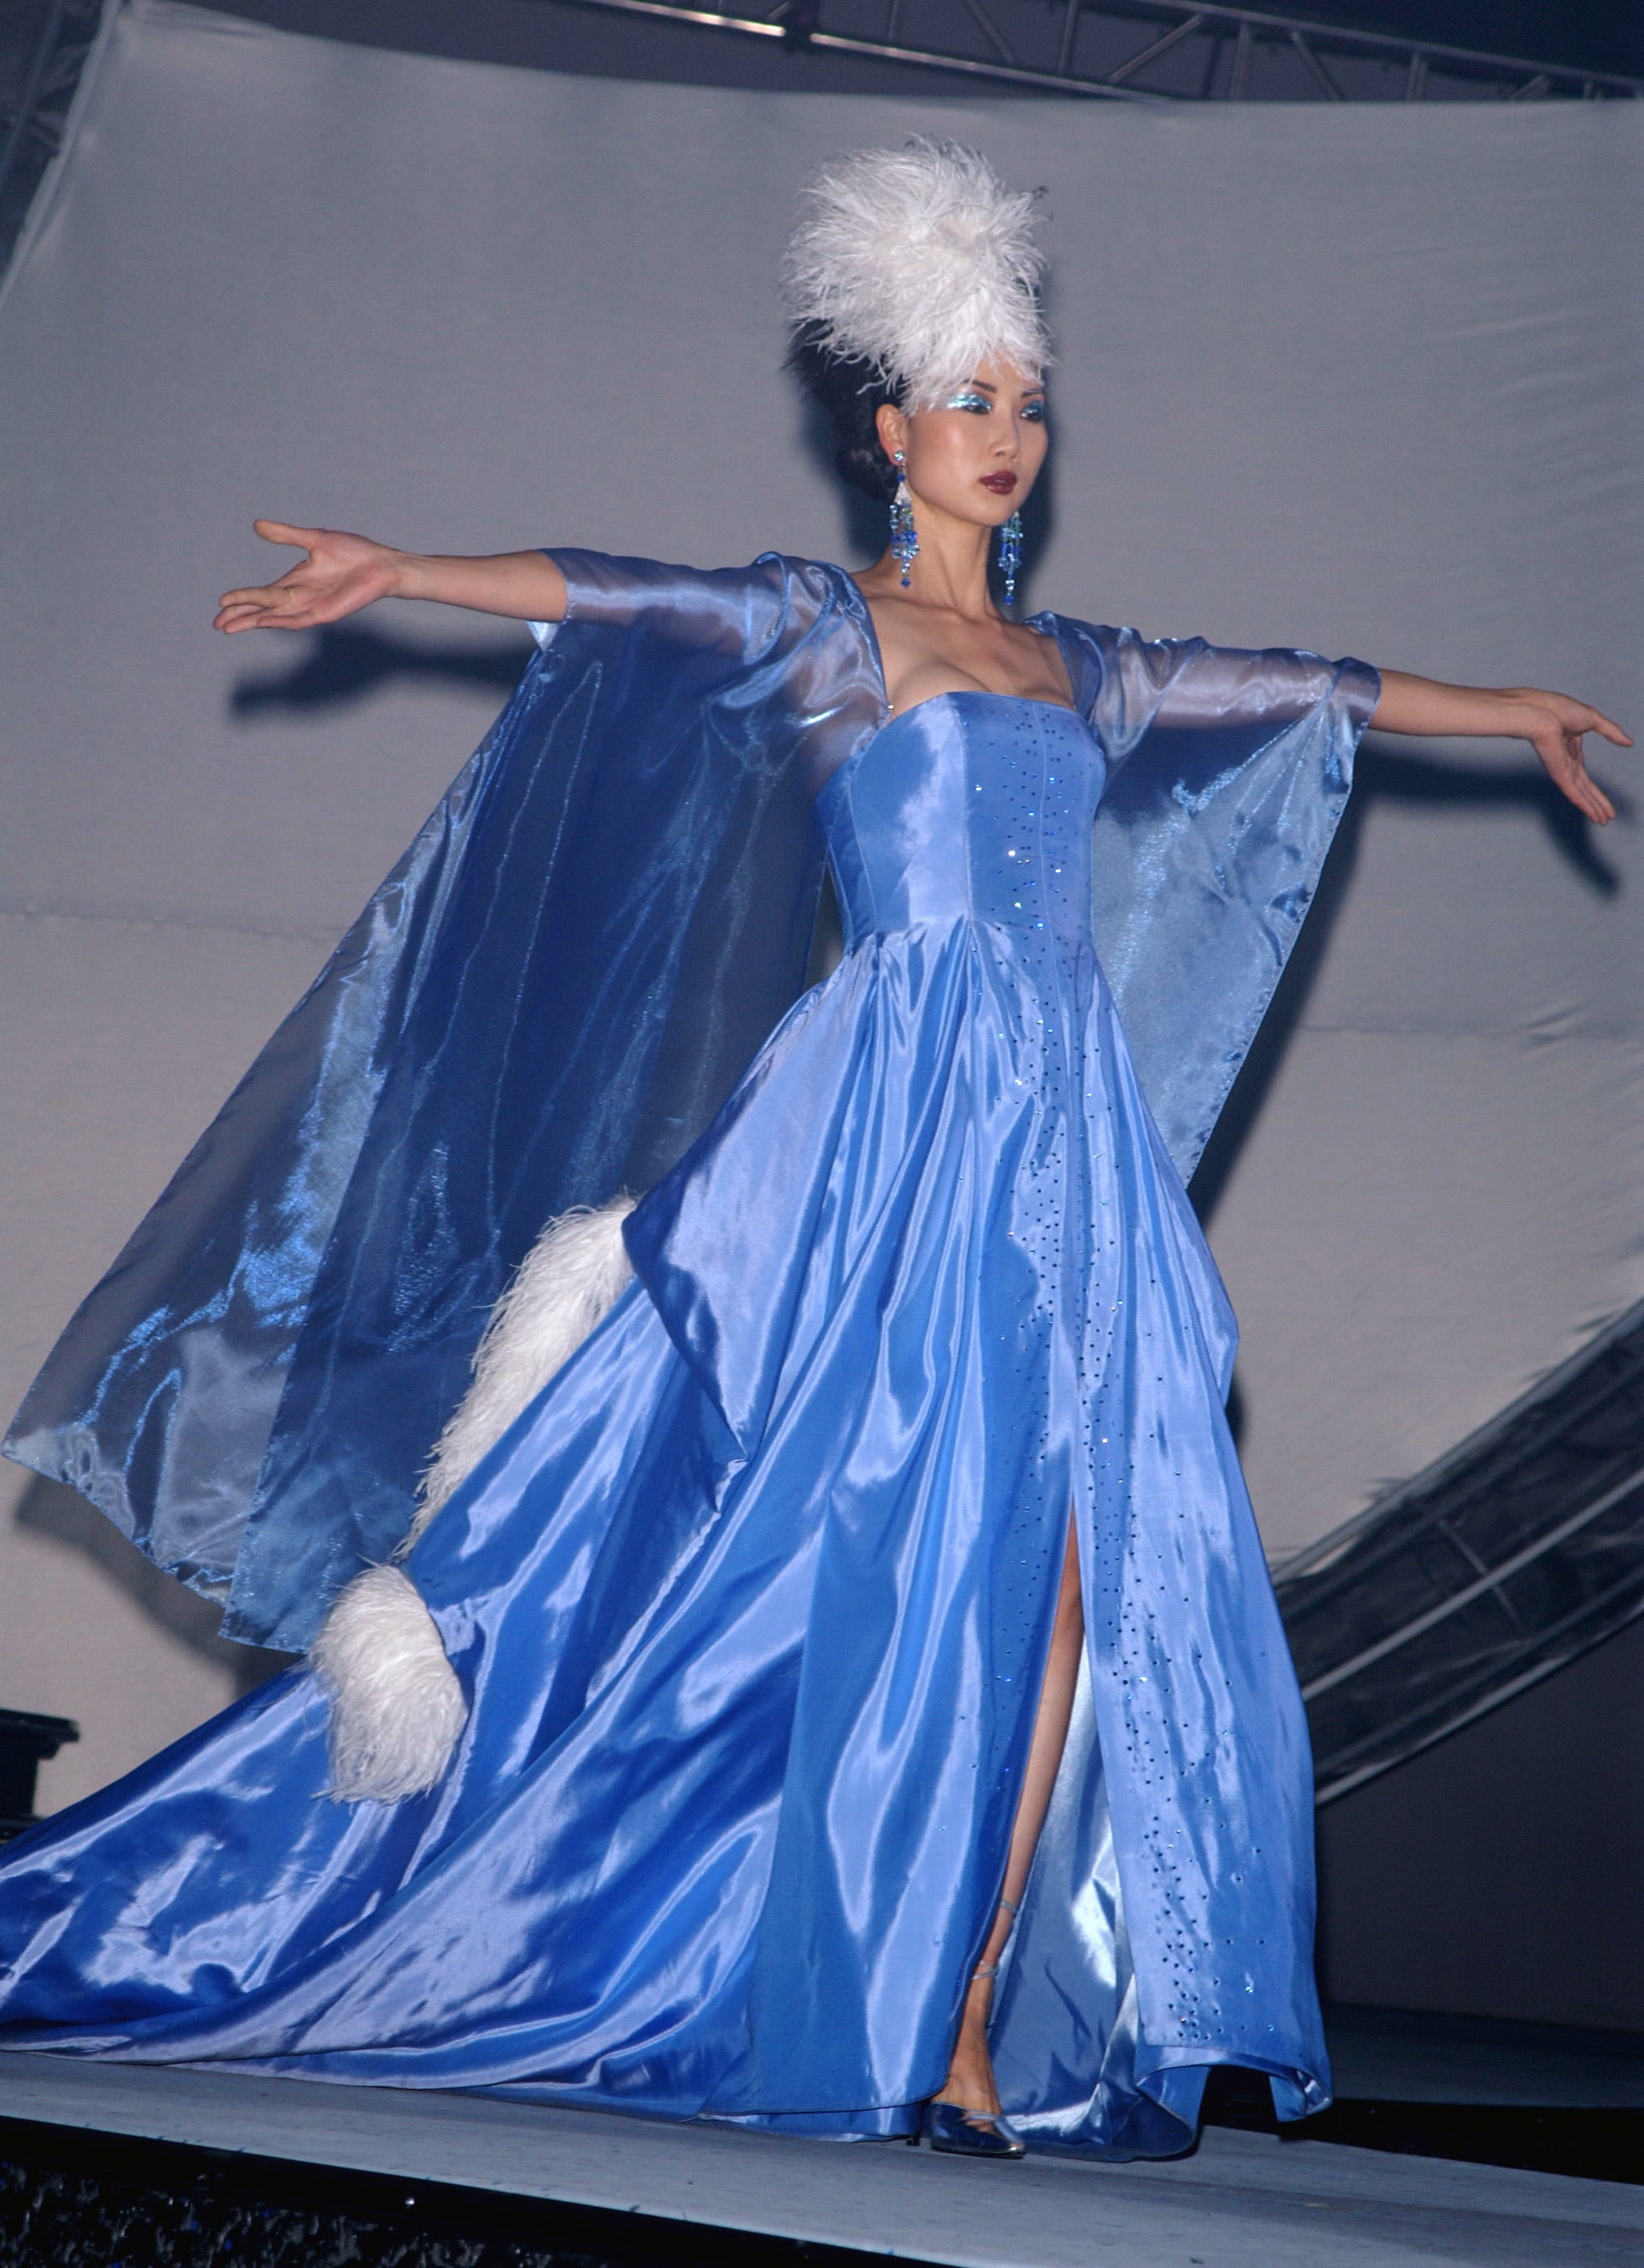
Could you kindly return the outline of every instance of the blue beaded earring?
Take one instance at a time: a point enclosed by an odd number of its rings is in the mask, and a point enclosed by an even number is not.
[[[1014,512],[1000,528],[999,563],[1004,584],[1005,602],[1007,608],[1014,608],[1015,584],[1021,563],[1023,532],[1020,512]]]
[[[890,507],[890,527],[889,548],[901,570],[900,581],[904,589],[910,586],[910,565],[919,549],[910,494],[905,476],[903,452],[893,451],[893,460],[897,469],[897,484]]]

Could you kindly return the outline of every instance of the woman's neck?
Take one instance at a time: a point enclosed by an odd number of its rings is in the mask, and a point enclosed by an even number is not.
[[[988,584],[989,528],[954,519],[914,499],[914,513],[919,549],[909,565],[907,589],[903,588],[903,569],[889,550],[859,580],[867,591],[940,609],[977,622],[999,619]]]

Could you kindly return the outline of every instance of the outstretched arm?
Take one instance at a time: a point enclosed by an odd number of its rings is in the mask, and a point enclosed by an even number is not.
[[[426,556],[401,551],[356,534],[258,519],[253,526],[264,540],[304,549],[306,558],[269,585],[239,589],[223,594],[213,626],[229,633],[258,628],[303,630],[338,621],[385,596],[428,600],[525,621],[558,622],[565,617],[567,596],[564,577],[553,560],[535,550],[476,557]]]
[[[1634,745],[1623,730],[1591,706],[1559,694],[1530,688],[1493,689],[1458,686],[1393,671],[1381,672],[1382,697],[1370,719],[1372,729],[1419,736],[1512,737],[1529,740],[1554,783],[1574,805],[1596,824],[1607,824],[1615,815],[1615,806],[1587,773],[1582,753],[1582,735],[1594,731],[1619,747]]]

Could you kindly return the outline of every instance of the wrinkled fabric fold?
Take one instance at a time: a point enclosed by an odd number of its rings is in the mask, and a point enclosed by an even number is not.
[[[397,1806],[322,1804],[324,1710],[312,1679],[296,1672],[11,1850],[0,1867],[0,2044],[512,2095],[840,2136],[907,2132],[944,2075],[961,1999],[998,1897],[1071,1521],[1078,1543],[1087,1638],[1074,1727],[1013,1940],[992,2036],[1006,2107],[1038,2146],[1113,2156],[1167,2154],[1190,2142],[1205,2070],[1232,2061],[1268,2073],[1285,2115],[1322,2105],[1330,2084],[1311,1977],[1310,1791],[1302,1711],[1223,1413],[1234,1322],[1108,989],[1093,860],[1109,751],[1084,717],[1036,703],[964,693],[928,701],[853,746],[816,798],[847,933],[840,967],[785,1014],[723,1106],[653,1183],[624,1225],[638,1280],[431,1522],[407,1561],[470,1705],[459,1753],[435,1791]],[[1236,841],[1272,737],[1205,783],[1205,809]],[[1327,666],[1292,657],[1292,704],[1351,733]],[[1114,727],[1117,783],[1143,755]]]
[[[660,623],[572,619],[537,659],[486,743],[62,1336],[12,1425],[7,1454],[82,1491],[166,1570],[224,1602],[226,1635],[293,1651],[306,1645],[344,1580],[393,1551],[409,1525],[420,1470],[460,1397],[490,1308],[549,1216],[653,1181],[701,1130],[803,982],[822,861],[791,716],[792,685],[836,649],[840,600],[827,571],[772,561],[728,578],[715,618],[749,644],[682,644]]]
[[[223,1604],[227,1636],[297,1651],[309,1643],[344,1581],[391,1553],[411,1525],[420,1472],[460,1398],[487,1314],[549,1217],[653,1186],[698,1137],[803,985],[821,866],[811,798],[859,756],[888,715],[874,629],[856,584],[837,567],[768,555],[747,568],[704,571],[561,549],[571,611],[471,763],[64,1331],[11,1425],[5,1454],[82,1491],[160,1566]],[[1348,788],[1353,746],[1376,696],[1374,672],[1282,651],[1250,654],[1039,616],[1032,626],[1059,640],[1077,697],[1116,772],[1095,826],[1096,932],[1158,1123],[1180,1171],[1189,1174],[1283,967]]]

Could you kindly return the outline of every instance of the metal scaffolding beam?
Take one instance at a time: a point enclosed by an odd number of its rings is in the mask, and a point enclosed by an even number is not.
[[[0,0],[0,275],[4,270],[36,190],[60,144],[80,72],[101,24],[102,0]]]
[[[1552,1375],[1427,1470],[1280,1568],[1275,1583],[1312,1725],[1320,1804],[1345,1795],[1509,1700],[1644,1614],[1644,1304],[1640,1304]]]
[[[901,11],[898,0],[890,0],[887,39],[879,41],[817,28],[807,33],[801,44],[807,48],[916,66],[1014,85],[1122,99],[1156,100],[1157,97],[1132,94],[1132,91],[1051,70],[1025,69],[978,58],[896,44],[891,36]],[[786,24],[744,16],[715,12],[678,4],[678,0],[577,0],[577,4],[616,13],[674,21],[719,31],[782,41],[786,37]]]
[[[1300,68],[1299,80],[1281,90],[1286,99],[1431,99],[1434,80],[1489,87],[1505,99],[1636,98],[1644,94],[1644,78],[1354,28],[1299,15],[1188,0],[1133,0],[1107,6],[1068,0],[1061,11],[1026,0],[792,0],[769,12],[708,10],[682,0],[578,0],[576,4],[778,42],[790,48],[885,62],[1014,86],[1099,99],[1143,100],[1261,99],[1260,69],[1285,58]],[[1095,68],[1079,68],[1080,48],[1095,42],[1109,48],[1139,31],[1148,34],[1138,47]],[[1136,83],[1190,49],[1196,66],[1175,85],[1146,86]],[[1386,86],[1345,87],[1338,73],[1341,63],[1386,70]],[[908,37],[908,18],[916,7],[922,28],[937,35],[924,43]],[[866,19],[878,14],[877,36]]]
[[[814,51],[1021,91],[1109,101],[1427,99],[1460,92],[1513,100],[1635,98],[1644,93],[1644,78],[1335,25],[1283,10],[1221,5],[1221,0],[734,0],[716,9],[681,0],[571,0],[571,5],[776,43],[792,53]],[[58,147],[77,79],[104,11],[104,0],[0,0],[0,273],[4,270],[35,191]]]

